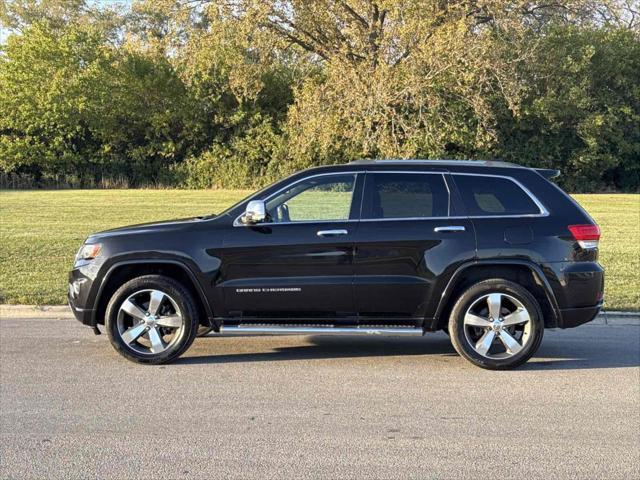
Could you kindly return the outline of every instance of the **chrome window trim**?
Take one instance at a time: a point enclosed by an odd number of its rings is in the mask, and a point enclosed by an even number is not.
[[[448,174],[446,176],[443,172],[443,180],[447,191],[448,197],[447,213],[447,217],[445,218],[451,218],[452,195],[451,190],[449,184],[449,179],[447,178]]]
[[[467,217],[469,218],[499,218],[544,217],[549,216],[549,212],[546,208],[531,191],[515,178],[506,175],[486,174],[475,173],[455,172],[451,172],[450,175],[455,176],[472,176],[489,177],[506,179],[516,184],[534,203],[539,208],[539,213],[535,214],[510,214],[504,215],[500,214],[494,215],[475,215]]]
[[[492,219],[499,218],[536,218],[549,216],[549,212],[533,193],[515,178],[505,175],[458,172],[430,171],[402,170],[357,170],[355,171],[331,172],[317,174],[302,178],[285,186],[267,197],[265,203],[276,195],[300,182],[316,177],[334,175],[354,175],[357,183],[357,176],[361,174],[390,173],[428,174],[441,175],[449,194],[449,200],[448,213],[451,214],[451,191],[447,179],[447,175],[453,176],[457,175],[502,178],[515,183],[536,205],[539,209],[539,213],[529,214],[510,214],[454,216],[426,217],[414,217],[370,219],[323,220],[273,223],[262,223],[251,225],[252,226],[298,225],[311,224],[342,223],[369,222],[436,220]],[[234,227],[248,227],[239,220],[243,214],[240,214],[233,222]]]
[[[441,217],[411,217],[389,218],[365,219],[361,219],[360,222],[380,222],[399,221],[403,221],[438,220],[461,219],[466,219],[470,217],[461,217],[443,216]]]
[[[455,218],[450,216],[451,212],[451,192],[446,177],[449,172],[439,171],[424,171],[402,170],[372,170],[365,172],[368,174],[421,174],[440,175],[447,191],[448,196],[447,207],[447,215],[434,217],[403,217],[381,218],[362,218],[362,207],[361,212],[360,221],[370,222],[371,221],[388,221],[415,220],[438,219],[442,219]],[[363,201],[364,199],[364,191],[363,193]]]
[[[234,222],[234,227],[270,227],[278,225],[293,225],[316,224],[322,224],[345,223],[355,223],[360,221],[356,219],[338,220],[318,220],[308,221],[310,220],[294,222],[260,223],[248,225],[239,222],[239,218],[243,215],[240,215]]]
[[[254,227],[265,226],[301,224],[333,223],[354,222],[358,222],[358,219],[347,219],[343,220],[339,219],[335,220],[308,220],[295,222],[271,222],[259,223],[248,225],[241,223],[240,220],[244,213],[243,211],[233,222],[233,227]],[[354,178],[354,192],[358,177],[359,174],[366,173],[362,170],[354,170],[356,171],[333,172],[320,173],[315,175],[307,176],[286,185],[262,200],[265,204],[271,199],[280,193],[302,182],[316,177],[342,175],[352,175]],[[350,213],[353,206],[353,194],[352,196],[349,211]],[[250,198],[248,201],[261,199]]]
[[[541,217],[548,216],[544,214],[522,214],[520,215],[516,215],[472,216],[458,216],[436,217],[417,217],[395,218],[367,219],[360,219],[359,222],[375,222],[398,221],[441,220],[455,220],[478,219],[514,218]]]

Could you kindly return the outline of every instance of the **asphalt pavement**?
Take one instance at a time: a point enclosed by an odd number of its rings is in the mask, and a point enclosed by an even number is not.
[[[567,331],[547,331],[538,354],[519,370],[499,372],[480,370],[457,356],[443,332],[420,337],[292,336],[214,336],[198,339],[182,359],[166,367],[140,366],[122,359],[110,346],[106,335],[98,336],[75,321],[37,318],[0,318],[0,478],[188,478],[544,478],[625,479],[640,478],[640,326],[589,325]]]

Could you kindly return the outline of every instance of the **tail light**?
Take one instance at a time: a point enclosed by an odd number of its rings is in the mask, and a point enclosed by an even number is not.
[[[598,225],[588,224],[583,224],[579,225],[569,225],[568,228],[574,238],[583,249],[594,249],[598,247],[598,244],[601,233]]]

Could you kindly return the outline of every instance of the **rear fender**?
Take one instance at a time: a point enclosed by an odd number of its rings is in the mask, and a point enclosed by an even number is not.
[[[432,323],[433,330],[437,330],[441,324],[440,320],[442,315],[450,311],[451,303],[456,301],[453,295],[456,288],[465,278],[465,274],[469,273],[471,269],[478,267],[503,267],[516,266],[520,268],[525,267],[530,270],[536,282],[543,290],[550,307],[551,318],[545,318],[545,326],[551,328],[557,328],[561,313],[555,295],[547,278],[541,268],[534,263],[524,260],[514,260],[481,260],[469,262],[459,267],[453,274],[444,288],[437,308]]]

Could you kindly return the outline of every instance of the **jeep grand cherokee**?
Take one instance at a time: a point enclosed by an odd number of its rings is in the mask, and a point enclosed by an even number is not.
[[[103,324],[115,349],[131,361],[156,364],[172,361],[184,352],[199,333],[229,331],[306,334],[368,334],[419,335],[439,330],[447,331],[458,354],[480,367],[494,369],[515,367],[527,361],[540,345],[545,328],[570,328],[592,320],[603,304],[604,271],[597,261],[600,229],[579,205],[550,180],[558,171],[526,168],[502,162],[452,161],[358,161],[353,163],[305,170],[265,188],[218,215],[125,227],[91,235],[80,249],[69,277],[69,302],[78,320],[96,329]]]

